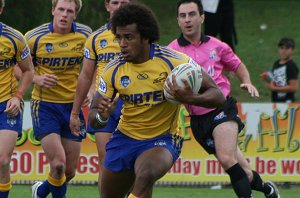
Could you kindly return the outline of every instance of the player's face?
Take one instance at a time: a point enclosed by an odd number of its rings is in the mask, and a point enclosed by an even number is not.
[[[150,59],[149,58],[149,52],[150,48],[149,41],[150,40],[141,38],[141,36],[137,28],[137,24],[131,24],[126,26],[120,27],[121,26],[116,27],[116,33],[115,38],[116,40],[119,44],[121,51],[122,55],[128,63],[129,62],[136,63],[136,64],[145,62]]]
[[[200,15],[197,5],[194,3],[184,3],[186,4],[181,4],[178,9],[178,17],[177,15],[178,24],[184,36],[191,38],[195,37],[199,37],[201,30],[201,24],[203,23],[204,19],[204,15]]]
[[[73,20],[76,18],[76,6],[75,2],[69,2],[65,0],[59,0],[55,8],[52,9],[53,21],[54,31],[58,33],[68,33],[71,31],[72,25]]]
[[[280,46],[278,50],[279,50],[280,59],[282,60],[286,60],[290,59],[293,54],[294,51],[293,48],[289,48],[285,46]]]
[[[108,4],[107,2],[105,5],[106,9],[110,14],[110,17],[112,17],[113,13],[121,6],[129,3],[131,1],[129,0],[110,0]]]

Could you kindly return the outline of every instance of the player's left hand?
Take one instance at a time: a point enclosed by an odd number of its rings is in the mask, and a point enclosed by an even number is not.
[[[12,97],[7,103],[6,108],[4,111],[6,113],[10,116],[14,116],[18,115],[18,114],[20,111],[20,105],[21,101],[20,99],[16,97]]]
[[[249,83],[242,83],[241,85],[240,83],[240,88],[245,90],[249,92],[248,93],[252,96],[250,97],[259,97],[259,93],[256,88],[256,87]]]
[[[113,99],[109,98],[110,97],[103,96],[103,97],[100,102],[97,106],[97,109],[99,113],[100,113],[102,118],[106,119],[110,118],[109,117],[114,111],[116,107],[118,99],[117,97]]]

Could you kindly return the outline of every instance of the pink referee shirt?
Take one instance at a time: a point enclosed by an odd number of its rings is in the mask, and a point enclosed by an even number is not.
[[[226,76],[221,72],[224,70],[230,72],[232,71],[235,72],[242,61],[239,59],[228,45],[213,37],[202,34],[201,37],[201,41],[199,44],[195,45],[192,44],[184,38],[182,34],[179,38],[171,42],[168,46],[175,50],[186,54],[196,61],[214,80],[220,88],[225,96],[228,96],[230,93],[230,83]],[[191,116],[192,115],[202,115],[214,110],[193,105],[185,105]]]

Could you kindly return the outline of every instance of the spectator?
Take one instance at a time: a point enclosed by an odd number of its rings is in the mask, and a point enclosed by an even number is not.
[[[299,70],[296,64],[292,58],[294,51],[295,47],[295,43],[293,39],[289,38],[283,38],[278,42],[279,59],[275,61],[273,65],[272,72],[272,80],[266,83],[266,87],[271,91],[271,102],[286,102],[288,103],[295,102],[295,93],[298,88],[298,76]]]
[[[237,44],[237,37],[235,29],[234,20],[234,7],[233,0],[201,0],[204,8],[205,14],[204,28],[204,32],[206,35],[210,35],[215,37],[219,34],[221,41],[222,41],[226,43],[231,47],[234,52],[235,50],[234,46]]]

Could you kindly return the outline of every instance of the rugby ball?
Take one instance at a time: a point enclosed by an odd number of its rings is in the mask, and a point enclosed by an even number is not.
[[[176,82],[180,87],[184,87],[184,82],[183,84],[182,79],[186,79],[188,83],[192,89],[194,93],[198,93],[201,87],[202,81],[202,71],[200,66],[189,63],[183,63],[174,68],[170,73],[167,78],[171,83],[172,81],[172,75],[175,75]],[[164,89],[164,95],[167,101],[174,104],[180,104],[180,102],[176,100]],[[164,87],[168,87],[166,79]]]

